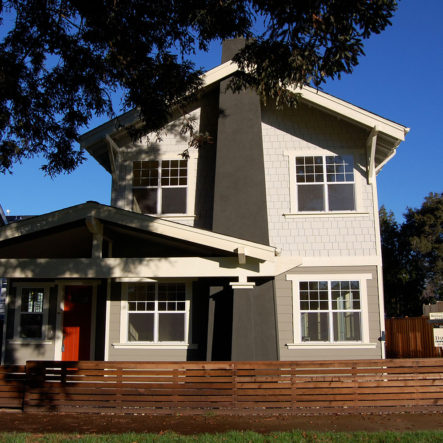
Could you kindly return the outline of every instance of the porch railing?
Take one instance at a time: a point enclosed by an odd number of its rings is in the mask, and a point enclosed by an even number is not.
[[[68,362],[34,361],[27,363],[21,386],[11,379],[10,391],[1,391],[23,395],[23,409],[28,410],[49,410],[91,412],[131,412],[161,409],[198,408],[271,408],[354,407],[443,405],[443,359],[438,359],[393,360],[300,361],[292,362],[123,362]],[[1,396],[0,407],[16,404],[6,396]],[[13,386],[19,387],[15,392]]]

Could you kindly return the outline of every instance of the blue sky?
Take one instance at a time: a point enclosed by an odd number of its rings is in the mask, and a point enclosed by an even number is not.
[[[399,220],[407,207],[419,207],[427,193],[443,191],[443,145],[441,133],[443,126],[443,29],[441,22],[443,11],[443,0],[428,0],[421,2],[414,0],[401,0],[391,28],[367,41],[365,47],[366,55],[352,74],[344,76],[341,80],[331,81],[325,86],[324,91],[411,128],[405,142],[400,145],[396,155],[383,169],[378,178],[379,203],[394,211]],[[40,214],[92,200],[105,204],[110,202],[110,175],[91,158],[70,175],[62,175],[53,179],[44,176],[38,168],[42,162],[38,159],[28,160],[14,167],[12,175],[0,175],[0,203],[5,211],[9,209],[11,214]],[[198,55],[196,65],[209,69],[219,64],[221,57],[221,48],[219,44],[213,44],[209,53]],[[89,126],[90,130],[104,121],[96,119]]]

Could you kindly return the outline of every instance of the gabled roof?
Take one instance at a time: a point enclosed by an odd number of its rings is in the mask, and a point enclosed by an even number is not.
[[[84,219],[93,218],[160,235],[178,240],[190,242],[199,245],[225,251],[229,253],[241,254],[261,260],[273,260],[276,255],[276,248],[188,226],[166,220],[113,207],[100,204],[96,202],[86,202],[86,203],[70,207],[43,215],[32,217],[0,228],[0,242],[35,233]]]
[[[397,147],[405,138],[410,129],[403,125],[399,124],[326,93],[307,86],[292,90],[300,94],[302,101],[350,122],[367,129],[369,135],[377,132],[377,141],[375,157],[375,164],[377,172],[394,155]],[[106,170],[111,171],[110,161],[107,155],[107,145],[106,138],[123,130],[121,125],[129,125],[135,123],[138,118],[138,110],[132,110],[87,132],[80,137],[80,145],[99,161]],[[234,62],[228,61],[208,71],[202,75],[203,84],[202,91],[236,72],[239,68]]]

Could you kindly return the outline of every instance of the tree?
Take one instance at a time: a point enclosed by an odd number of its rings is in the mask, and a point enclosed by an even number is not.
[[[388,316],[417,316],[422,314],[422,303],[443,299],[443,193],[430,193],[425,199],[421,207],[417,209],[408,208],[404,215],[405,221],[400,226],[395,220],[393,213],[387,211],[383,206],[380,210],[380,222],[382,245],[384,289],[385,297],[385,311]]]
[[[387,27],[396,8],[396,0],[307,0],[267,1],[175,0],[0,0],[0,12],[4,38],[0,44],[0,172],[10,171],[13,163],[42,153],[47,163],[41,168],[49,175],[71,171],[84,159],[83,154],[75,145],[81,128],[85,126],[94,114],[114,117],[113,94],[118,89],[123,95],[120,112],[134,108],[138,109],[142,124],[133,129],[134,136],[160,128],[166,123],[170,109],[186,98],[192,100],[200,85],[200,72],[189,59],[196,49],[207,50],[209,42],[241,35],[248,39],[248,45],[235,57],[241,69],[231,83],[234,90],[248,86],[283,103],[294,103],[294,97],[284,91],[286,86],[309,84],[319,87],[328,79],[352,72],[363,52],[363,40]],[[263,22],[263,32],[257,32],[257,23]]]

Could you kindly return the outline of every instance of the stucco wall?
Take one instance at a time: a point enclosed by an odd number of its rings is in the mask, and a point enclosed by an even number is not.
[[[282,249],[282,255],[311,257],[350,256],[376,256],[376,242],[372,190],[365,177],[366,171],[366,162],[365,143],[367,135],[363,130],[351,124],[313,108],[300,104],[296,110],[276,110],[271,106],[262,107],[262,123],[270,244]],[[300,156],[319,155],[341,155],[352,154],[354,158],[354,167],[356,202],[356,214],[339,215],[332,213],[309,215],[291,212],[290,179],[289,168],[296,168],[287,153]]]

